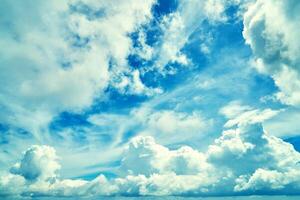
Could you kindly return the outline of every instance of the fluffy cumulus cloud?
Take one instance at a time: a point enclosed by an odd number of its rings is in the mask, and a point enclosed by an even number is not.
[[[148,0],[139,2],[131,1],[119,1],[109,2],[101,0],[87,0],[83,1],[75,0],[63,1],[52,0],[46,2],[36,1],[22,2],[2,1],[0,8],[1,47],[0,66],[2,72],[0,76],[0,102],[1,112],[0,119],[2,123],[7,123],[34,131],[34,127],[47,124],[52,118],[52,116],[62,111],[79,111],[90,106],[95,98],[101,98],[104,89],[111,84],[110,80],[125,76],[129,78],[128,88],[132,82],[133,87],[129,89],[132,94],[140,94],[149,93],[146,86],[141,82],[138,72],[134,72],[128,67],[127,60],[132,44],[129,34],[135,31],[152,17],[151,9],[156,1]]]
[[[130,143],[121,164],[121,171],[131,175],[137,175],[142,174],[146,176],[150,176],[152,174],[165,174],[174,173],[178,175],[190,175],[195,174],[209,170],[209,164],[206,163],[204,154],[201,153],[187,146],[184,146],[176,150],[170,150],[163,146],[156,143],[153,137],[147,136],[138,136],[133,138]]]
[[[244,29],[243,33],[246,43],[250,45],[256,58],[255,66],[262,72],[270,75],[274,80],[280,90],[276,95],[277,99],[286,104],[298,106],[300,105],[300,75],[299,71],[300,59],[299,55],[300,49],[299,34],[300,18],[299,14],[300,2],[296,0],[281,0],[269,1],[257,0],[254,4],[250,6],[244,16]]]
[[[150,136],[137,136],[132,139],[124,150],[123,158],[117,172],[117,178],[106,178],[103,174],[90,181],[78,179],[60,179],[58,172],[60,166],[53,148],[46,146],[33,146],[25,152],[21,161],[11,168],[10,172],[1,175],[0,182],[0,195],[25,195],[75,196],[114,195],[219,195],[255,194],[266,192],[270,194],[297,194],[300,188],[300,168],[299,164],[300,155],[291,145],[276,137],[270,135],[264,131],[260,121],[255,120],[261,113],[248,115],[248,121],[240,117],[247,110],[228,118],[238,118],[238,122],[226,127],[219,138],[212,143],[204,153],[187,146],[183,146],[177,149],[172,150],[163,145],[157,144],[154,138]],[[230,108],[222,108],[223,112]],[[245,106],[241,108],[250,108]]]
[[[16,174],[23,176],[26,180],[34,181],[51,179],[56,177],[56,171],[60,169],[60,165],[58,164],[57,157],[55,151],[52,147],[46,146],[39,146],[35,145],[37,146],[33,146],[26,151],[20,163],[16,163],[14,167],[11,168],[11,173]]]

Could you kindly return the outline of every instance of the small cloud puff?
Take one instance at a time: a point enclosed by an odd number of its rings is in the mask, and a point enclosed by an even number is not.
[[[258,109],[255,109],[249,106],[242,105],[240,102],[236,101],[232,101],[227,105],[221,108],[219,112],[227,118],[229,120],[225,123],[224,127],[228,128],[238,125],[236,126],[241,126],[247,124],[252,124],[261,123],[275,116],[280,112],[283,110],[278,110],[266,109],[262,110]]]
[[[26,180],[32,181],[43,180],[47,180],[53,178],[57,176],[56,172],[61,168],[60,164],[58,163],[58,159],[55,152],[55,149],[51,147],[47,146],[41,146],[35,145],[31,147],[24,153],[24,154],[22,159],[20,163],[18,163],[13,167],[10,169],[11,173],[16,174],[23,176]]]

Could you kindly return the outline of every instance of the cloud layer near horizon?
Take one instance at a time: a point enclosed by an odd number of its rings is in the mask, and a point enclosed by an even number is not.
[[[78,179],[60,179],[58,171],[60,167],[54,148],[47,146],[32,146],[25,152],[21,161],[11,168],[10,172],[0,175],[0,195],[20,195],[79,196],[108,195],[197,195],[201,196],[220,195],[265,194],[299,194],[300,184],[300,154],[291,145],[276,137],[264,132],[261,123],[267,118],[271,117],[270,112],[255,110],[243,111],[243,105],[238,113],[231,114],[231,119],[237,123],[227,125],[221,136],[212,143],[205,152],[201,152],[188,146],[183,146],[172,151],[166,147],[156,143],[153,137],[147,136],[138,136],[132,139],[124,151],[122,161],[118,169],[116,178],[108,178],[102,175],[90,181]],[[226,108],[228,114],[230,109]]]

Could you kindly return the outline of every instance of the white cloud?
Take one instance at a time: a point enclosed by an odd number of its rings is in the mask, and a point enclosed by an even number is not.
[[[10,174],[0,174],[0,197],[2,196],[19,195],[25,188],[25,181],[24,177],[16,175]]]
[[[294,137],[298,135],[299,135],[300,131],[298,124],[299,122],[300,114],[298,109],[290,108],[288,108],[281,112],[277,115],[271,119],[265,122],[264,125],[265,130],[271,134],[281,138],[285,138]]]
[[[118,81],[116,82],[118,83],[114,83],[115,86],[121,93],[126,94],[132,94],[141,95],[152,96],[156,94],[160,94],[164,92],[163,91],[161,88],[154,88],[145,86],[142,81],[140,77],[140,73],[139,70],[133,70],[129,76],[126,76],[122,75],[120,79],[122,80]]]
[[[258,70],[271,76],[281,91],[275,95],[279,100],[286,104],[298,106],[300,103],[299,93],[300,89],[299,72],[300,56],[299,58],[300,47],[300,43],[298,39],[300,34],[299,30],[300,22],[300,18],[298,14],[300,4],[298,1],[290,0],[282,0],[268,1],[258,0],[248,8],[244,16],[244,29],[243,33],[246,43],[250,45],[257,60],[257,66]]]
[[[154,127],[152,128],[158,129],[159,132],[162,132],[168,134],[178,131],[190,128],[191,129],[200,129],[203,125],[201,119],[201,117],[196,114],[190,115],[188,115],[184,113],[177,113],[173,111],[161,111],[150,116],[149,122],[149,126]]]
[[[224,126],[228,128],[237,125],[244,124],[253,124],[260,123],[266,120],[271,118],[279,113],[281,111],[276,110],[266,109],[262,110],[256,109],[255,110],[251,110],[243,113],[237,117],[229,120],[226,123]]]
[[[132,44],[128,34],[135,31],[152,17],[151,9],[155,1],[149,0],[138,3],[134,1],[117,1],[113,3],[101,0],[95,0],[81,1],[73,0],[62,2],[55,0],[45,2],[35,1],[23,3],[16,5],[15,2],[7,1],[2,2],[1,7],[0,21],[1,33],[0,64],[2,72],[0,76],[0,89],[1,121],[27,129],[33,132],[38,132],[40,127],[47,125],[54,115],[63,111],[80,111],[90,106],[95,98],[101,98],[104,89],[110,84],[111,77],[120,76],[124,73],[133,77],[134,87],[132,93],[142,93],[148,90],[140,80],[136,72],[132,72],[128,67],[127,60]],[[108,69],[111,61],[113,69]]]
[[[249,123],[241,122],[237,127],[223,131],[222,135],[211,144],[206,152],[202,153],[187,146],[172,150],[155,142],[154,138],[149,136],[139,136],[134,138],[129,142],[128,147],[124,152],[117,178],[108,179],[102,175],[91,181],[64,179],[60,180],[53,170],[50,174],[48,168],[39,168],[37,164],[53,162],[56,153],[48,147],[34,146],[26,151],[21,163],[30,163],[31,172],[19,173],[21,175],[2,174],[0,180],[1,191],[0,195],[17,194],[40,194],[54,196],[82,196],[105,195],[222,195],[253,194],[266,191],[270,194],[296,194],[300,188],[299,167],[300,155],[291,145],[276,137],[264,132],[260,122],[253,123],[255,116],[249,115]],[[26,174],[35,174],[37,170],[41,174],[48,174],[43,177],[54,177],[52,178],[42,178],[38,183],[27,178]],[[17,187],[11,188],[17,180]],[[32,148],[35,156],[27,156],[32,154]],[[47,156],[50,150],[52,156]]]
[[[199,113],[195,112],[191,113],[179,112],[167,109],[163,110],[158,110],[152,109],[146,105],[131,111],[129,115],[115,114],[101,114],[93,115],[89,117],[89,121],[96,126],[103,127],[111,130],[111,136],[115,136],[117,134],[115,142],[116,144],[125,142],[121,140],[127,139],[126,133],[130,132],[134,129],[136,134],[143,135],[145,136],[150,135],[157,139],[156,140],[165,145],[166,144],[182,143],[188,141],[192,138],[200,138],[204,136],[205,131],[212,127],[214,121],[210,119],[204,117]]]
[[[176,150],[170,150],[162,145],[156,144],[154,138],[147,136],[137,136],[131,140],[127,151],[125,152],[125,156],[122,161],[121,167],[121,171],[126,174],[137,175],[143,175],[148,176],[152,174],[165,174],[174,173],[178,175],[190,175],[200,173],[208,170],[210,166],[206,162],[204,154],[201,153],[187,146],[184,146]]]
[[[162,110],[154,112],[149,111],[141,109],[132,113],[137,116],[142,123],[143,123],[144,127],[141,131],[141,134],[147,135],[151,134],[160,141],[163,141],[171,143],[177,142],[181,142],[193,137],[202,136],[200,135],[214,123],[211,121],[202,117],[200,113],[190,113],[177,112],[169,110]]]
[[[158,47],[154,47],[158,50],[153,51],[153,55],[157,59],[154,64],[154,67],[161,71],[162,74],[172,74],[176,73],[176,68],[166,69],[165,70],[165,66],[170,63],[177,63],[182,65],[187,66],[191,65],[191,62],[187,56],[182,52],[182,48],[189,42],[190,36],[198,31],[205,20],[206,20],[212,24],[219,22],[224,22],[226,19],[225,9],[234,2],[228,1],[218,1],[214,0],[204,1],[191,0],[187,1],[183,0],[179,0],[178,3],[178,7],[175,11],[170,14],[163,17],[160,23],[161,28],[163,35],[159,43]]]
[[[236,191],[241,191],[248,190],[252,191],[267,190],[267,191],[285,189],[286,185],[288,187],[293,184],[292,189],[299,188],[299,181],[298,177],[300,172],[298,171],[300,170],[293,170],[285,172],[280,172],[276,170],[267,170],[259,168],[249,177],[245,176],[241,176],[236,180],[237,184],[234,189]]]
[[[248,106],[242,105],[241,102],[237,101],[233,101],[231,102],[227,105],[223,107],[220,109],[220,113],[224,115],[225,117],[229,118],[233,118],[238,116],[242,113],[246,111],[252,110],[252,108]]]
[[[273,110],[268,108],[268,109],[261,110],[259,109],[255,109],[251,107],[246,105],[242,105],[240,102],[236,101],[232,101],[227,105],[221,108],[219,112],[225,116],[228,120],[223,127],[228,128],[232,127],[236,125],[241,126],[249,124],[254,124],[261,123],[275,116],[283,110]]]
[[[127,174],[131,174],[136,175],[143,174],[147,176],[154,173],[158,173],[163,170],[168,161],[169,151],[168,149],[160,145],[156,144],[152,137],[135,137],[130,143],[128,148],[128,152],[125,156],[122,161],[122,167],[126,175]]]
[[[33,181],[42,181],[50,179],[56,178],[57,174],[57,172],[60,168],[60,164],[58,163],[58,159],[54,148],[47,146],[39,146],[35,145],[35,146],[30,147],[24,154],[22,159],[20,163],[18,163],[13,167],[12,167],[10,171],[14,174],[17,174],[23,176],[26,180]]]

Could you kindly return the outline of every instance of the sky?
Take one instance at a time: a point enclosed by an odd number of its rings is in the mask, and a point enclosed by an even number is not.
[[[0,197],[23,196],[81,197],[86,196],[141,196],[145,195],[210,196],[264,195],[300,195],[300,129],[299,125],[300,111],[300,1],[296,0],[67,0],[26,0],[20,1],[2,0],[0,9]]]

